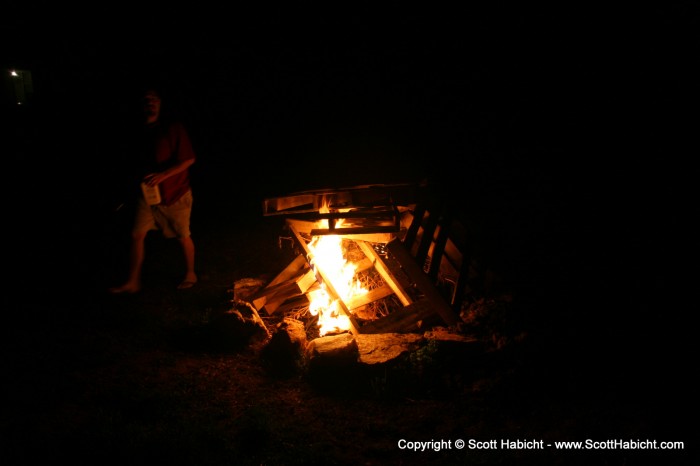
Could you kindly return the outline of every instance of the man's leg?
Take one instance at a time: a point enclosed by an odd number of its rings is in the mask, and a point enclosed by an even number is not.
[[[177,287],[180,289],[184,289],[191,288],[197,281],[197,276],[195,272],[195,247],[191,236],[182,238],[178,238],[183,251],[186,268],[186,273],[183,282]]]
[[[141,287],[141,273],[145,252],[145,242],[147,231],[142,232],[136,232],[132,233],[130,250],[129,265],[129,269],[127,281],[123,285],[109,289],[110,293],[134,293],[140,291]]]

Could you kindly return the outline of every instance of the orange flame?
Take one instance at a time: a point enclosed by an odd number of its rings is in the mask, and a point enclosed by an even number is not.
[[[324,276],[330,281],[338,296],[344,302],[348,302],[352,298],[369,292],[356,277],[356,265],[347,261],[346,252],[343,248],[343,237],[336,235],[324,235],[322,236],[314,236],[308,246],[311,253],[310,263],[312,267],[317,268],[322,271]],[[320,288],[309,293],[310,303],[309,310],[313,316],[318,315],[319,334],[322,336],[330,332],[348,331],[351,327],[349,317],[342,311],[337,300],[332,298],[328,292],[326,285],[322,283]]]

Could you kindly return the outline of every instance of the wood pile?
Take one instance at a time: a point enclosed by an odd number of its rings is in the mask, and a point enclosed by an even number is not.
[[[427,324],[453,326],[458,323],[461,303],[469,284],[471,260],[465,251],[464,230],[446,206],[428,201],[422,196],[419,185],[379,185],[298,193],[280,198],[267,199],[264,203],[264,215],[285,215],[285,225],[297,253],[296,258],[268,284],[257,291],[250,301],[261,315],[279,315],[309,303],[308,294],[323,283],[330,294],[338,299],[340,308],[350,321],[352,334],[407,333],[425,330]],[[339,235],[362,255],[355,262],[357,270],[375,275],[381,284],[360,297],[344,302],[339,296],[324,271],[311,266],[309,244],[313,237],[328,234]],[[360,310],[390,298],[395,308],[374,319],[359,318]],[[324,220],[328,226],[320,229],[318,220]]]

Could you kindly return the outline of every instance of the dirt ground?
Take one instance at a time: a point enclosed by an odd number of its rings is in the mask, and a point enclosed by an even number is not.
[[[486,316],[480,332],[491,352],[477,363],[471,361],[424,364],[407,373],[386,372],[361,381],[349,374],[335,373],[333,383],[319,384],[308,379],[303,372],[282,377],[267,370],[260,357],[260,345],[219,339],[211,322],[231,308],[231,290],[235,281],[247,278],[270,280],[292,260],[291,251],[278,247],[283,219],[261,218],[255,221],[198,223],[197,239],[200,282],[192,290],[176,291],[179,266],[176,246],[158,238],[149,239],[143,291],[133,296],[111,296],[104,292],[123,259],[124,247],[114,243],[120,232],[109,227],[83,239],[83,253],[74,256],[70,280],[55,281],[56,287],[37,279],[18,289],[23,300],[5,306],[10,331],[5,340],[5,388],[1,461],[5,465],[52,464],[93,465],[156,464],[199,465],[298,465],[315,463],[332,465],[487,464],[627,465],[638,464],[688,464],[692,437],[679,422],[686,404],[685,389],[675,382],[676,372],[644,370],[652,351],[620,350],[630,344],[596,332],[585,347],[568,326],[551,328],[522,317],[527,310],[516,300]],[[619,440],[686,441],[686,451],[626,449],[564,450],[554,448],[554,441]],[[509,441],[542,441],[542,449],[504,448],[500,442]],[[80,274],[80,285],[64,287]],[[507,337],[522,331],[527,337],[516,339]],[[24,266],[37,276],[33,261]],[[457,449],[458,439],[468,443]]]

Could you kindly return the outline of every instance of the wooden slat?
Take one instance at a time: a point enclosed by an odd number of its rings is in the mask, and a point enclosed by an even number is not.
[[[268,314],[272,313],[277,306],[271,303],[279,304],[293,296],[306,293],[313,283],[315,282],[316,278],[313,272],[310,268],[304,268],[297,271],[296,275],[289,279],[258,291],[251,300],[256,309],[262,310],[263,306]]]
[[[357,227],[345,227],[330,229],[313,229],[309,232],[312,236],[333,235],[341,235],[345,236],[350,235],[357,235],[380,234],[384,233],[385,234],[398,233],[401,229],[398,227],[393,225],[391,226],[379,226]]]
[[[450,237],[448,238],[444,248],[444,259],[446,260],[441,261],[441,265],[444,269],[448,271],[448,274],[456,275],[461,268],[462,264],[462,260],[463,254],[457,247]]]
[[[265,199],[263,203],[264,214],[277,214],[296,209],[295,212],[302,211],[317,211],[319,207],[317,203],[317,197],[313,194],[298,194],[279,198]],[[305,206],[305,210],[301,208]]]
[[[433,243],[435,231],[438,226],[440,218],[439,212],[430,209],[427,219],[422,227],[423,232],[414,258],[416,263],[424,270],[429,251]]]
[[[461,266],[455,282],[454,289],[450,303],[454,312],[458,314],[461,310],[461,306],[465,295],[465,291],[469,282],[469,276],[470,262],[465,255],[463,257]]]
[[[282,197],[268,198],[263,201],[263,215],[294,215],[318,212],[321,207],[328,207],[332,209],[349,208],[370,208],[374,209],[380,206],[413,205],[417,200],[420,194],[420,186],[414,183],[398,183],[394,184],[384,184],[362,185],[337,189],[324,189],[298,192]]]
[[[268,300],[263,309],[270,315],[274,313],[282,303],[293,297],[306,293],[317,283],[316,278],[312,270],[309,269],[296,283],[296,287],[289,286],[288,292],[284,293],[280,292],[276,293],[274,297]]]
[[[370,258],[366,257],[365,258],[359,261],[354,263],[355,267],[355,273],[363,272],[370,269],[374,267],[374,263],[373,262]]]
[[[307,294],[301,294],[303,295],[293,297],[288,299],[282,303],[277,307],[275,312],[284,314],[296,308],[301,308],[308,307],[309,301]],[[309,292],[313,290],[318,284],[317,282],[316,285],[311,287],[309,290]]]
[[[392,288],[386,284],[374,289],[363,295],[360,295],[348,301],[346,304],[349,309],[353,310],[365,305],[383,298],[392,294],[393,294]]]
[[[413,213],[411,222],[403,239],[404,245],[409,251],[412,250],[413,246],[418,234],[418,231],[421,226],[424,217],[426,213],[426,208],[424,204],[418,204],[415,209]]]
[[[367,257],[371,260],[374,265],[375,269],[381,275],[385,282],[389,285],[403,305],[406,306],[412,303],[413,301],[409,295],[403,289],[391,271],[386,266],[381,258],[370,244],[364,241],[356,241],[358,245]]]
[[[428,275],[434,284],[437,282],[438,274],[440,270],[446,244],[449,236],[452,219],[449,213],[443,215],[442,221],[438,227],[435,241],[431,250],[430,258],[430,266],[428,271]]]
[[[375,243],[387,243],[396,238],[400,228],[390,227],[384,227],[380,228],[374,227],[360,230],[356,229],[350,233],[349,229],[344,231],[339,229],[335,232],[343,231],[343,237],[347,239],[356,240],[363,240]],[[288,218],[286,221],[287,225],[293,225],[298,232],[307,235],[312,235],[319,231],[323,232],[320,234],[328,234],[328,230],[318,230],[318,221],[312,221]]]
[[[434,310],[427,301],[417,301],[410,305],[395,311],[381,318],[363,325],[361,329],[363,334],[392,333],[408,333],[417,330],[420,322],[432,317],[438,317]]]
[[[270,287],[294,277],[298,275],[299,270],[309,266],[306,260],[302,254],[298,254],[293,261],[268,284],[267,287]]]
[[[402,266],[411,279],[447,325],[453,325],[457,323],[457,317],[448,303],[440,294],[430,279],[422,270],[415,261],[413,257],[408,253],[401,241],[396,240],[389,243],[387,246],[390,252],[394,257]]]

